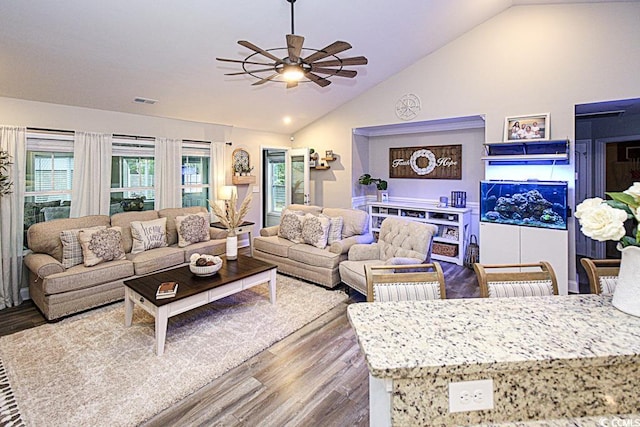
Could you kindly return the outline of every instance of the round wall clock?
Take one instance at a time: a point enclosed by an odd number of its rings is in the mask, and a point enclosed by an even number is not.
[[[399,99],[396,104],[396,116],[402,120],[410,120],[416,117],[418,113],[421,109],[421,103],[420,99],[417,95],[413,94],[406,94]]]

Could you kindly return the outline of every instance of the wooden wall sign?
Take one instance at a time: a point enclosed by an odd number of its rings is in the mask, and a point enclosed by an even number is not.
[[[389,178],[395,178],[428,179],[443,179],[462,180],[462,144],[458,145],[451,145],[420,147],[389,148]]]

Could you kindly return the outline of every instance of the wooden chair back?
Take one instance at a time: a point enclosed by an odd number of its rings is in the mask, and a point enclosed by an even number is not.
[[[537,263],[511,264],[486,264],[474,263],[474,267],[480,287],[480,297],[504,297],[527,296],[558,295],[558,288],[556,275],[551,265],[545,261],[541,261]],[[521,269],[527,269],[523,272]]]
[[[440,299],[446,299],[445,282],[443,271],[439,263],[434,262],[426,264],[406,265],[365,265],[365,275],[367,286],[367,302]]]
[[[597,259],[581,258],[581,262],[587,273],[590,286],[590,292],[593,294],[612,294],[615,289],[620,268],[621,259]]]

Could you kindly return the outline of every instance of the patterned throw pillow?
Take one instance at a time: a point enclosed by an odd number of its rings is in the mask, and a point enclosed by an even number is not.
[[[73,229],[71,230],[65,230],[60,232],[60,238],[63,246],[62,263],[63,267],[66,269],[70,268],[76,265],[82,264],[84,260],[82,251],[82,247],[78,238],[78,234],[81,229]],[[106,229],[106,226],[98,226],[94,227],[88,228],[84,230],[95,230]]]
[[[178,234],[178,247],[185,247],[191,244],[210,240],[210,233],[209,229],[210,225],[209,218],[210,220],[209,214],[201,211],[200,213],[183,216],[177,216],[175,219],[176,227]]]
[[[154,248],[165,247],[167,246],[167,241],[166,224],[167,218],[163,217],[155,220],[145,221],[131,221],[131,231],[133,242],[131,254],[134,254],[146,251]]]
[[[344,218],[341,216],[336,217],[328,217],[330,221],[330,225],[327,244],[330,245],[335,242],[342,240],[342,231],[344,222]]]
[[[323,249],[326,247],[329,232],[330,222],[329,218],[323,215],[317,216],[309,213],[305,215],[302,230],[302,238],[305,243],[310,244],[318,248]]]
[[[81,244],[84,260],[84,265],[88,267],[96,265],[100,263],[115,260],[120,260],[125,258],[123,243],[122,238],[121,228],[116,226],[111,228],[98,230],[86,229],[79,230],[78,237]]]
[[[285,209],[282,213],[279,229],[279,236],[289,240],[295,243],[303,243],[302,234],[302,230],[305,217],[304,213],[300,211],[293,211]]]

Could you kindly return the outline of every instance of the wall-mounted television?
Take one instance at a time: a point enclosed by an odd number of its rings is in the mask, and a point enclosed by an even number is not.
[[[542,228],[567,230],[568,211],[567,207],[568,187],[567,181],[521,181],[487,180],[480,182],[480,221],[485,222]]]

